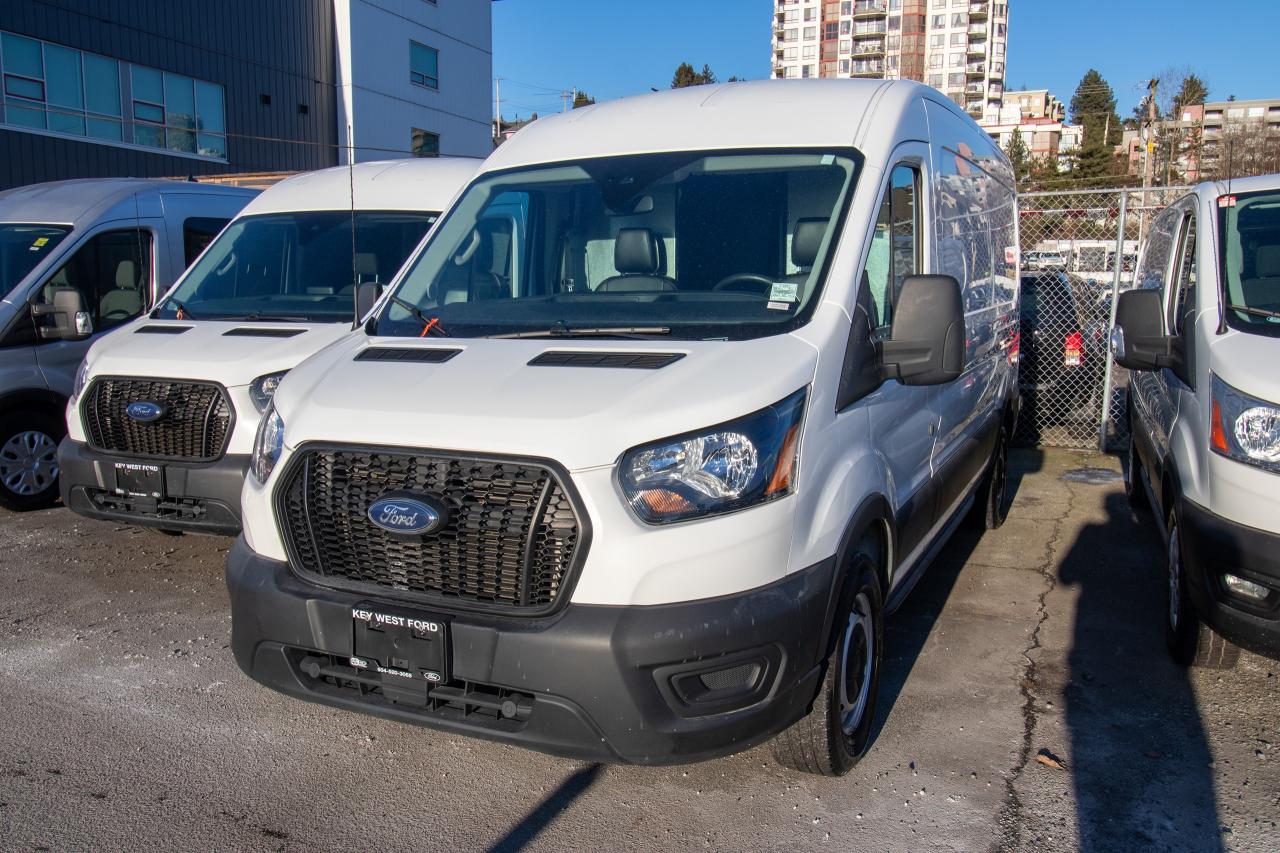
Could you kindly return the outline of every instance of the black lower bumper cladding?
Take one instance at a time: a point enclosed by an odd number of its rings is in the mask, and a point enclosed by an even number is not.
[[[405,678],[356,656],[353,615],[371,607],[403,608],[404,604],[326,588],[299,578],[286,564],[259,556],[240,537],[229,555],[226,574],[232,609],[232,647],[239,666],[255,680],[291,696],[579,759],[640,764],[668,764],[698,761],[751,748],[802,717],[818,692],[834,583],[834,558],[776,583],[740,594],[683,604],[628,607],[569,604],[552,616],[526,618],[411,605],[425,619],[447,623],[450,647],[446,681],[434,685]]]

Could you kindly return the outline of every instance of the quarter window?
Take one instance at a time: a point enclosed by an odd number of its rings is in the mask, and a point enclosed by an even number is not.
[[[185,220],[183,224],[184,260],[186,265],[190,266],[225,226],[229,220],[225,218],[201,217],[193,217]]]
[[[416,42],[411,41],[410,56],[410,79],[412,83],[429,88],[439,89],[438,66],[438,50]]]
[[[1196,281],[1196,218],[1193,214],[1187,217],[1181,243],[1179,268],[1176,283],[1177,288],[1172,303],[1172,315],[1169,327],[1173,335],[1181,335],[1189,305],[1193,298]]]
[[[411,151],[414,157],[439,157],[439,134],[413,127],[411,138]]]

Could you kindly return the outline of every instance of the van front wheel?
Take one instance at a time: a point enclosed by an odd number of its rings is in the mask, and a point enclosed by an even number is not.
[[[59,497],[57,480],[59,471],[57,457],[57,445],[65,433],[65,426],[61,419],[38,411],[21,410],[0,417],[0,507],[21,511],[40,509],[53,506]]]
[[[867,554],[860,552],[854,556],[850,571],[854,585],[836,625],[837,636],[834,650],[825,663],[826,670],[821,689],[809,713],[775,738],[772,745],[774,757],[782,765],[798,770],[828,776],[842,776],[849,772],[866,752],[873,727],[883,651],[883,616],[882,595],[874,563]]]

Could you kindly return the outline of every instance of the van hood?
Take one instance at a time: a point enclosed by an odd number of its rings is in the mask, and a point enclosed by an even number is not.
[[[292,369],[302,361],[352,331],[348,323],[274,323],[211,321],[164,321],[142,318],[104,336],[94,344],[87,357],[92,377],[100,375],[192,379],[217,382],[228,388],[247,385],[257,377]]]
[[[1280,406],[1280,373],[1270,367],[1280,361],[1280,338],[1231,330],[1226,335],[1212,339],[1210,369],[1227,384],[1248,395]]]
[[[816,349],[796,336],[783,335],[747,341],[648,341],[372,338],[357,333],[292,371],[275,394],[275,404],[285,424],[285,444],[291,449],[308,442],[363,444],[549,458],[572,470],[612,465],[627,448],[732,420],[773,404],[812,381],[817,365]],[[672,356],[664,366],[652,368],[530,364],[548,352],[582,354],[588,357],[635,354]],[[363,350],[386,348],[401,350],[458,350],[444,361],[410,361],[397,351],[395,360],[356,359]]]

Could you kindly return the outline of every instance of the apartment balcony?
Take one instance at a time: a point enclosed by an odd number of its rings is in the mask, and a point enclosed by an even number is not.
[[[979,83],[970,83],[965,88],[965,93],[968,95],[980,95],[983,91],[983,86]]]
[[[855,42],[852,47],[852,56],[880,56],[884,55],[885,51],[883,43],[878,41],[868,41],[864,42]]]
[[[986,24],[971,24],[967,29],[967,33],[971,39],[977,37],[985,38],[988,34],[988,28]]]
[[[989,6],[988,2],[973,2],[969,4],[968,13],[970,19],[986,19],[989,14]]]
[[[985,77],[987,68],[985,63],[978,62],[976,63],[969,63],[966,67],[966,75],[970,77]]]
[[[855,37],[866,35],[884,35],[887,29],[887,25],[885,21],[880,21],[876,22],[865,22],[855,25],[852,34]]]
[[[979,42],[971,42],[967,48],[967,53],[970,57],[979,56],[986,56],[987,52],[987,47],[985,43]]]
[[[885,66],[884,61],[876,60],[869,61],[857,61],[852,63],[850,72],[853,77],[883,77]]]
[[[854,3],[853,12],[854,19],[881,17],[887,15],[887,0],[858,0]]]

